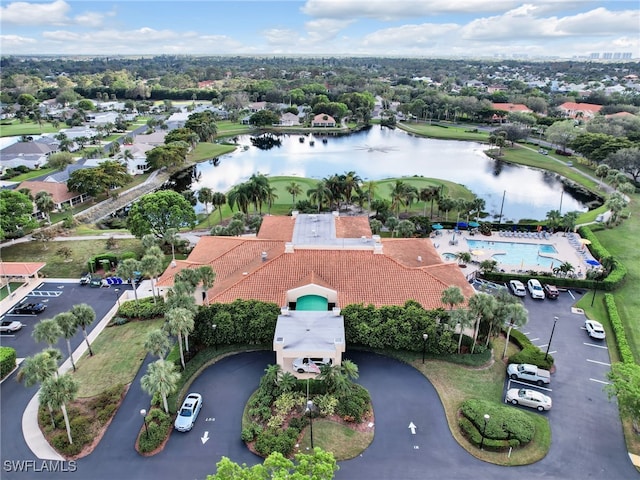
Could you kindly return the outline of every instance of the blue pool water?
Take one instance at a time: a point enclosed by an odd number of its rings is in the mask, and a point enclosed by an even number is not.
[[[559,264],[557,258],[551,258],[547,255],[554,255],[558,253],[557,249],[551,244],[536,244],[528,243],[474,240],[466,239],[470,250],[482,250],[489,254],[494,250],[502,252],[491,257],[500,264],[513,265],[550,267],[552,263]]]

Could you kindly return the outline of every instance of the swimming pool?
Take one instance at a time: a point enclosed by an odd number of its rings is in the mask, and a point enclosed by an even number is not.
[[[532,266],[551,267],[554,262],[558,266],[559,260],[554,256],[559,253],[553,245],[544,243],[531,243],[509,242],[477,240],[466,239],[468,245],[470,250],[481,250],[488,254],[493,253],[490,251],[499,251],[491,256],[500,264],[522,266]]]

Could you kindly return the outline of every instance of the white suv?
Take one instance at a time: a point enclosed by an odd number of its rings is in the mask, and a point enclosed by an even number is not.
[[[333,361],[329,358],[298,358],[293,361],[293,369],[299,373],[320,373],[320,367],[324,365],[331,365]]]
[[[541,284],[537,279],[530,279],[527,283],[527,288],[530,294],[533,299],[545,299],[545,294]]]

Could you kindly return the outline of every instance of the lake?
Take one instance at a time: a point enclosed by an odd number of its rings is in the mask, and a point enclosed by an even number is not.
[[[321,179],[330,175],[354,171],[363,179],[372,180],[416,175],[449,180],[464,185],[486,202],[486,210],[490,215],[489,220],[498,220],[504,196],[503,221],[517,221],[522,218],[545,219],[547,211],[560,209],[563,214],[569,211],[586,211],[588,203],[595,199],[582,196],[560,181],[557,175],[523,166],[511,165],[490,158],[483,151],[489,147],[481,143],[430,139],[414,136],[398,129],[391,129],[375,126],[367,130],[344,136],[322,136],[280,135],[281,145],[267,150],[253,146],[250,135],[238,136],[239,148],[233,153],[220,157],[219,162],[204,162],[197,165],[190,188],[196,190],[206,186],[215,191],[227,192],[232,186],[247,180],[251,175],[258,172],[270,176],[295,176]],[[198,204],[198,211],[205,210]]]

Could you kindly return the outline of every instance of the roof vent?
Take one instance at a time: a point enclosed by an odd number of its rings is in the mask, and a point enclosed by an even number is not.
[[[264,250],[261,254],[261,258],[263,262],[267,260],[267,252],[265,251]]]
[[[418,262],[422,262],[423,260],[422,261],[422,256],[418,256],[417,259]]]

